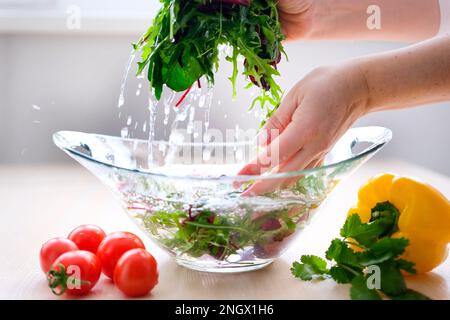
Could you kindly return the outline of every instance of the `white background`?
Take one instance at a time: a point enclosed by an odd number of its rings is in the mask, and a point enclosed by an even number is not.
[[[37,0],[32,0],[33,4],[19,5],[17,0],[0,0],[0,163],[26,163],[68,161],[64,155],[52,145],[51,135],[54,131],[65,129],[104,133],[118,135],[123,124],[117,117],[117,100],[124,67],[130,52],[130,46],[148,26],[159,2],[155,0],[96,0],[73,1],[65,0],[48,0],[36,5]],[[378,157],[383,158],[394,157],[417,163],[450,175],[450,103],[442,103],[434,106],[369,115],[360,121],[358,125],[381,125],[389,127],[394,131],[394,140]],[[290,61],[281,65],[283,88],[289,88],[309,71],[320,65],[334,63],[356,56],[397,48],[406,44],[373,42],[307,43],[298,42],[286,46]],[[234,127],[234,121],[253,119],[247,115],[245,106],[234,109],[223,104],[214,107],[212,125]],[[73,31],[66,28],[66,8],[72,4],[78,4],[82,10],[82,29]],[[224,74],[218,81],[216,95],[226,103],[230,92]],[[249,98],[242,95],[239,99],[244,104]],[[34,110],[31,105],[38,105],[42,110]],[[226,111],[227,120],[223,115]]]

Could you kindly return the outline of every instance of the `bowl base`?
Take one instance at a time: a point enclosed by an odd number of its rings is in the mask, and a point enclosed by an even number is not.
[[[271,264],[274,260],[272,259],[242,263],[230,263],[222,264],[214,262],[195,262],[188,260],[179,258],[175,258],[176,263],[181,266],[189,269],[202,272],[215,273],[238,273],[254,271],[264,268]]]

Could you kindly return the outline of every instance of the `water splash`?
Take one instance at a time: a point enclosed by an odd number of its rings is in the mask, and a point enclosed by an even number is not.
[[[136,55],[136,51],[133,49],[131,52],[129,60],[127,64],[126,65],[125,70],[121,84],[120,92],[118,102],[118,108],[120,108],[124,105],[125,101],[125,97],[124,95],[126,82],[127,82],[129,72]]]
[[[123,127],[121,130],[121,137],[125,139],[126,138],[128,138],[129,132],[129,131],[128,127]]]

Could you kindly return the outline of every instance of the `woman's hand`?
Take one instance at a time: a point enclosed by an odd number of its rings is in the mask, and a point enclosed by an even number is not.
[[[308,0],[279,0],[278,5],[278,9],[283,31],[288,40],[294,40],[306,37],[311,28],[312,24],[312,10],[313,4],[318,1]]]
[[[262,134],[258,139],[260,143],[264,147],[261,153],[241,170],[239,174],[244,175],[258,175],[268,171],[276,173],[300,170],[318,165],[326,154],[340,137],[360,117],[365,114],[368,101],[368,87],[364,76],[356,65],[349,65],[325,67],[319,68],[308,75],[296,85],[286,96],[278,109],[263,128]],[[261,180],[257,182],[247,189],[246,194],[259,194],[272,191],[287,184],[292,181]]]
[[[439,0],[377,0],[376,4],[371,0],[279,0],[278,7],[283,31],[288,40],[302,39],[309,40],[342,39],[413,41],[426,39],[436,35],[439,29],[440,19]],[[372,8],[374,3],[380,11],[380,28],[371,29],[367,24],[369,19],[374,13]]]

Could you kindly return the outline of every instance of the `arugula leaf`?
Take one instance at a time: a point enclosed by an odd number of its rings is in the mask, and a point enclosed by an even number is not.
[[[378,292],[374,289],[369,289],[367,285],[367,281],[365,277],[361,275],[356,277],[351,281],[352,285],[350,291],[350,295],[351,299],[356,300],[381,300],[381,297]]]
[[[268,116],[279,105],[282,95],[282,90],[273,77],[280,75],[276,68],[284,51],[282,43],[284,38],[278,16],[277,0],[245,0],[241,1],[227,0],[160,0],[162,7],[155,17],[151,26],[138,42],[132,45],[134,49],[141,52],[141,60],[138,64],[138,75],[148,66],[148,79],[157,99],[161,97],[162,87],[167,86],[175,91],[185,91],[201,77],[206,77],[210,85],[214,83],[214,74],[219,62],[219,46],[225,44],[232,47],[233,54],[225,58],[233,64],[233,72],[230,78],[233,88],[233,96],[236,95],[236,83],[238,72],[237,60],[240,55],[245,59],[243,74],[255,85],[262,89],[261,95],[255,99],[252,106],[258,101]],[[265,107],[265,103],[270,103],[272,107]]]
[[[218,260],[225,260],[231,255],[245,251],[258,257],[265,257],[270,247],[281,242],[292,234],[296,227],[295,221],[299,216],[290,216],[288,209],[271,211],[255,219],[253,208],[241,208],[247,212],[239,217],[218,214],[204,207],[201,203],[187,207],[181,205],[172,211],[158,210],[148,212],[141,216],[144,225],[163,245],[180,254],[187,254],[194,257],[207,255]],[[268,224],[277,228],[267,228]],[[253,247],[253,251],[248,249]]]
[[[324,276],[329,272],[326,261],[321,258],[317,256],[309,255],[305,255],[300,258],[302,263],[294,262],[291,271],[294,276],[301,279],[305,281],[309,281],[315,279],[321,278],[325,278]]]

